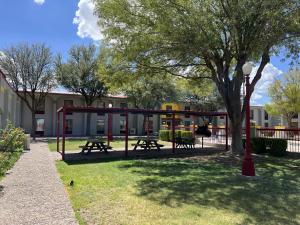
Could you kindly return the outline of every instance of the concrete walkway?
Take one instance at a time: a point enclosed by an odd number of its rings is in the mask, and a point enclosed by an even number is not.
[[[47,143],[38,142],[31,144],[31,150],[24,153],[14,167],[4,179],[0,183],[0,225],[33,225],[37,224],[44,225],[78,225],[77,220],[76,219],[66,192],[57,172],[54,164],[55,160],[52,153],[49,152]]]

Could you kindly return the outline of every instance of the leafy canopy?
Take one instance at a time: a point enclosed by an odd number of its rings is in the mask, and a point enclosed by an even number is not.
[[[69,52],[69,57],[67,62],[63,63],[60,54],[56,59],[55,63],[56,67],[56,77],[60,84],[70,91],[81,94],[84,98],[87,105],[90,106],[97,98],[101,98],[103,96],[107,93],[107,89],[104,83],[101,79],[97,73],[97,67],[98,56],[95,45],[90,45],[86,46],[82,45],[78,46],[74,45]]]
[[[300,112],[300,73],[299,69],[295,69],[288,72],[284,77],[283,81],[279,80],[275,80],[273,84],[269,88],[269,95],[271,99],[271,104],[267,104],[266,107],[267,112],[272,115],[283,115],[287,120],[290,126],[291,124],[291,119]]]

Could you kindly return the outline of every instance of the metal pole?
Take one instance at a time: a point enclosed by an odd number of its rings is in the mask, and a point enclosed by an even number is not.
[[[128,155],[128,111],[126,111],[126,117],[125,132],[125,157],[129,156]]]
[[[250,88],[249,75],[250,74],[246,75],[246,122],[245,120],[246,126],[246,145],[245,154],[242,167],[242,175],[247,176],[255,176],[255,172],[254,165],[252,158],[251,152],[250,133]]]
[[[228,150],[228,115],[226,115],[225,127],[226,141],[226,145],[225,150]]]
[[[65,158],[65,140],[66,124],[66,112],[64,107],[63,112],[63,126],[62,141],[62,160],[66,159]]]
[[[195,122],[195,116],[193,116],[193,138],[195,138],[195,124],[196,120]]]
[[[173,112],[172,117],[172,152],[175,153],[175,115]]]
[[[109,147],[110,143],[110,113],[108,114],[107,127],[107,144]]]
[[[59,143],[60,139],[59,141],[60,136],[59,138],[60,134],[60,131],[59,133],[60,129],[60,112],[57,112],[57,129],[56,133],[57,137],[57,152],[59,152]]]

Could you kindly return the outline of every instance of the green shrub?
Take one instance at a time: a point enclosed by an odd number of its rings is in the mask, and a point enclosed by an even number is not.
[[[179,130],[175,130],[175,138],[180,138],[181,136],[181,132],[183,131]],[[173,137],[173,133],[172,130],[169,130],[169,141],[172,141]]]
[[[191,139],[193,138],[193,132],[191,131],[183,131],[182,130],[181,135],[182,138]]]
[[[159,139],[163,141],[169,141],[169,130],[160,130],[159,133]]]
[[[16,151],[23,150],[25,139],[25,134],[23,130],[23,129],[14,127],[11,122],[8,122],[6,126],[3,130],[0,130],[0,150],[5,151]]]
[[[269,154],[274,156],[281,157],[285,155],[286,155],[287,149],[287,140],[283,139],[275,139],[271,138],[269,139],[264,139],[266,140],[266,144],[269,148],[268,151]]]
[[[251,143],[252,151],[257,154],[265,153],[267,152],[266,147],[266,138],[263,138],[258,137],[254,138],[251,138]]]
[[[163,141],[168,141],[168,142],[172,141],[173,137],[173,135],[172,130],[160,130],[159,133],[159,139]],[[183,138],[191,138],[192,140],[193,136],[193,133],[190,131],[175,130],[175,137],[178,138],[182,137]]]

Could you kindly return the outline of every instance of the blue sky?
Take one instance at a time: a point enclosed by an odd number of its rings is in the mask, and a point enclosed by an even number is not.
[[[1,13],[0,14],[0,50],[14,44],[21,42],[44,42],[50,47],[54,53],[60,53],[66,58],[68,50],[73,44],[97,42],[101,39],[101,34],[96,24],[96,19],[93,13],[93,5],[90,0],[0,0]],[[267,91],[268,85],[276,78],[280,78],[283,74],[289,70],[288,62],[281,62],[279,57],[272,57],[271,62],[264,71],[263,77],[257,86],[254,94],[252,97],[252,104],[261,105],[268,102]]]

